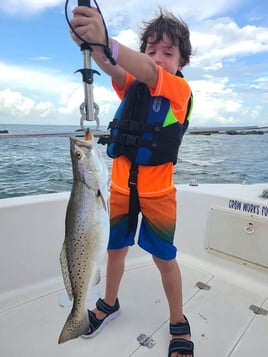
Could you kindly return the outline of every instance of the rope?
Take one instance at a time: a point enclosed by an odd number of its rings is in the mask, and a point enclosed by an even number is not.
[[[98,11],[101,16],[105,32],[106,41],[106,45],[100,43],[90,42],[89,42],[84,39],[79,35],[77,33],[73,28],[70,22],[68,15],[68,10],[69,0],[66,0],[65,5],[65,17],[68,24],[73,33],[85,44],[90,47],[91,51],[92,50],[91,46],[96,46],[103,47],[105,55],[112,65],[116,65],[116,62],[112,56],[112,53],[110,48],[109,47],[109,38],[106,24],[105,22],[99,6],[96,0],[94,0],[94,2]]]

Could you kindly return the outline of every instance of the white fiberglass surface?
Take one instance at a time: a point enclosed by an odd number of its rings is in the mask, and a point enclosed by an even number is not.
[[[167,356],[167,350],[170,337],[168,331],[168,306],[162,288],[159,274],[155,266],[148,263],[142,265],[128,268],[125,273],[122,283],[119,297],[121,306],[121,313],[119,317],[109,323],[97,337],[87,340],[79,338],[60,345],[57,344],[58,336],[71,307],[61,308],[58,303],[59,293],[63,290],[58,287],[34,296],[29,297],[22,302],[18,301],[0,312],[0,349],[2,357],[19,357],[23,355],[30,357],[42,356],[51,357],[87,356],[102,357],[109,355],[123,357]],[[195,357],[252,356],[247,352],[251,351],[263,356],[268,347],[265,331],[268,331],[268,316],[255,315],[248,307],[252,304],[268,309],[266,298],[232,282],[213,275],[213,271],[209,272],[191,267],[191,262],[181,264],[183,280],[184,302],[184,310],[191,324],[192,336],[195,343]],[[155,345],[151,349],[139,345],[137,338],[142,332],[155,340]],[[201,290],[195,285],[199,280],[209,286],[210,290]],[[102,296],[105,284],[105,276],[101,281],[99,291]],[[92,300],[89,307],[94,305]]]

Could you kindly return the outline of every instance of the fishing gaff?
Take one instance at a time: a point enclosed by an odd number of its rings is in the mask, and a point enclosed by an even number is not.
[[[97,71],[91,68],[91,55],[92,49],[88,43],[83,43],[80,48],[83,53],[83,68],[76,71],[75,73],[79,72],[82,74],[82,78],[84,85],[84,102],[80,106],[80,111],[81,115],[80,124],[82,130],[84,130],[84,121],[95,121],[94,108],[93,83],[93,79],[94,73],[101,74]],[[78,6],[86,6],[91,7],[90,0],[78,0]]]

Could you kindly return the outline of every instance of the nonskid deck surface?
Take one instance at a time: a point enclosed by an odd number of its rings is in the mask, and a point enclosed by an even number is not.
[[[71,307],[61,308],[58,303],[59,294],[62,290],[62,286],[52,286],[48,287],[38,295],[29,296],[22,301],[13,301],[9,305],[1,303],[0,314],[0,351],[2,357],[19,357],[23,356],[32,357],[69,357],[73,356],[86,357],[90,356],[97,357],[112,356],[125,357],[129,356],[140,357],[154,356],[163,357],[167,356],[167,350],[170,337],[168,331],[168,307],[162,288],[159,273],[154,265],[150,263],[130,268],[125,272],[120,291],[121,314],[118,318],[110,322],[98,336],[89,340],[79,338],[58,346],[57,339]],[[192,267],[191,262],[182,262],[181,267],[183,279],[184,311],[191,323],[192,335],[195,345],[195,357],[223,357],[227,356],[238,357],[263,356],[267,354],[268,346],[267,338],[268,324],[268,316],[254,313],[249,307],[254,304],[268,311],[268,297],[252,291],[249,286],[242,287],[228,279],[223,279],[214,275],[212,271],[205,271]],[[153,338],[155,345],[151,348],[141,346],[136,338],[142,333]],[[105,276],[100,283],[100,295],[104,294]],[[206,284],[202,290],[196,286],[197,281]]]

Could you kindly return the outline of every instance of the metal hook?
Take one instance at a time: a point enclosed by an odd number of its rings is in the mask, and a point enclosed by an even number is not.
[[[87,119],[86,106],[84,102],[80,105],[80,112],[81,116],[80,121],[80,126],[83,131],[85,131],[84,122],[85,121],[93,121],[95,120],[97,125],[95,130],[99,130],[99,126],[100,122],[99,117],[99,106],[94,101],[93,106],[94,112],[93,117]]]

